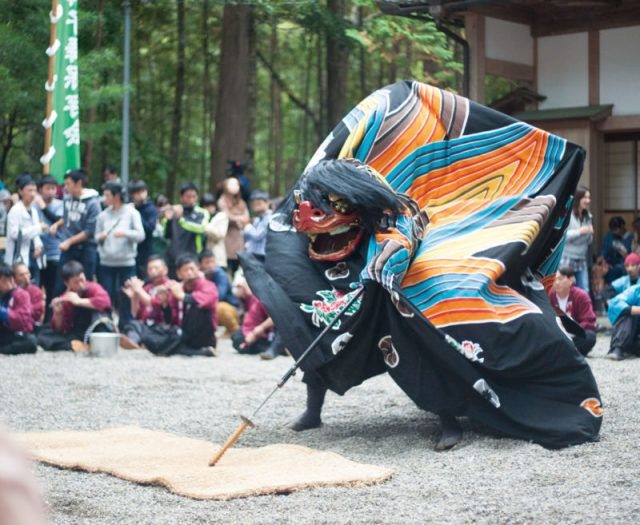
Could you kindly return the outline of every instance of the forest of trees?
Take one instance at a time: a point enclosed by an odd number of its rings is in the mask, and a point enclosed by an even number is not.
[[[219,0],[132,0],[130,178],[144,178],[154,190],[173,196],[179,180],[192,180],[205,189],[212,189],[224,176],[228,159],[244,163],[253,187],[260,187],[278,196],[294,182],[318,145],[351,107],[373,90],[400,79],[413,78],[459,92],[462,73],[460,50],[429,21],[384,15],[373,0],[257,0],[238,2]],[[42,120],[45,114],[47,62],[50,0],[0,0],[0,85],[0,178],[9,184],[23,170],[39,173],[43,144]],[[82,162],[96,185],[105,162],[120,166],[122,136],[123,60],[123,2],[119,0],[84,0],[79,3],[79,53]]]

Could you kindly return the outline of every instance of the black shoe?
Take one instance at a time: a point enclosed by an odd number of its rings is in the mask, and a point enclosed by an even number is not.
[[[451,449],[462,440],[463,432],[461,427],[457,420],[454,416],[444,415],[440,414],[441,434],[439,439],[435,447],[435,451],[443,451]]]
[[[266,360],[271,360],[279,356],[280,352],[278,346],[272,344],[264,351],[259,354],[261,359]]]
[[[621,349],[619,348],[614,348],[609,351],[609,352],[606,357],[613,360],[618,361],[619,361],[624,359],[624,355]]]
[[[320,415],[306,410],[302,414],[292,421],[287,425],[288,428],[297,432],[311,429],[318,428],[322,425]]]

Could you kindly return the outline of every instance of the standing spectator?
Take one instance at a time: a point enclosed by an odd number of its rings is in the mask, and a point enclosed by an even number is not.
[[[5,257],[5,262],[9,265],[19,262],[29,263],[31,259],[31,248],[33,244],[33,259],[39,259],[43,252],[43,245],[39,234],[48,228],[46,224],[42,223],[34,202],[37,192],[36,183],[30,174],[24,173],[19,176],[17,180],[18,192],[20,200],[12,207],[7,216],[7,239]]]
[[[137,246],[136,267],[136,275],[143,280],[146,276],[146,268],[147,262],[153,251],[154,232],[158,219],[158,211],[155,205],[148,197],[148,190],[145,182],[141,180],[131,181],[128,190],[129,196],[141,218],[145,236],[143,241]]]
[[[51,302],[53,310],[50,326],[41,328],[37,338],[38,343],[43,349],[48,351],[69,350],[83,347],[75,345],[75,342],[82,343],[88,329],[97,318],[110,312],[111,304],[108,293],[99,284],[87,280],[81,263],[72,260],[65,263],[61,269],[62,278],[66,289],[60,297],[55,297]]]
[[[577,323],[582,329],[584,333],[571,333],[571,326],[567,328],[578,351],[585,357],[594,346],[596,341],[596,317],[589,294],[575,285],[575,274],[573,268],[569,265],[560,267],[556,273],[554,285],[549,291],[549,297],[551,304],[557,311],[561,312]]]
[[[103,183],[114,182],[121,183],[120,178],[116,169],[112,164],[107,163],[103,167],[102,173]]]
[[[622,216],[613,216],[609,222],[609,230],[604,237],[601,254],[604,259],[609,266],[609,270],[605,276],[605,280],[607,284],[611,284],[615,279],[624,275],[624,260],[631,251],[631,247],[633,236],[626,229],[626,224]]]
[[[0,237],[6,236],[6,224],[7,216],[12,204],[11,194],[8,190],[4,189],[0,189]]]
[[[45,310],[45,295],[40,287],[31,282],[31,274],[28,265],[22,262],[14,264],[12,269],[15,283],[17,287],[21,288],[27,292],[30,298],[31,314],[35,327],[39,327],[43,323]]]
[[[209,213],[211,218],[205,229],[206,239],[206,249],[211,251],[214,255],[218,266],[227,269],[227,257],[225,244],[225,240],[229,225],[229,217],[225,212],[217,210],[216,200],[211,193],[205,193],[202,199],[202,205]]]
[[[150,281],[146,284],[140,279],[136,277],[129,279],[125,285],[124,290],[131,302],[132,312],[134,319],[125,326],[123,331],[124,337],[120,340],[123,348],[133,349],[137,348],[146,341],[153,340],[157,334],[162,335],[172,328],[179,328],[179,309],[177,300],[168,287],[169,282],[167,265],[159,255],[151,255],[148,261],[146,271]]]
[[[263,262],[265,258],[266,241],[271,213],[269,198],[267,193],[256,189],[251,195],[250,202],[252,211],[255,216],[254,220],[244,228],[245,247],[247,251]]]
[[[213,282],[216,286],[219,300],[217,310],[217,324],[226,328],[225,336],[231,336],[239,327],[240,317],[238,309],[239,305],[238,299],[234,295],[229,277],[225,270],[217,264],[216,258],[213,252],[209,250],[205,250],[199,255],[200,269],[206,278]]]
[[[121,288],[127,280],[136,274],[136,259],[138,243],[144,240],[144,231],[140,215],[134,206],[123,204],[123,188],[121,184],[116,182],[106,182],[104,186],[103,197],[107,208],[98,215],[95,232],[100,260],[98,271],[99,282],[103,285],[110,297],[112,304],[119,309],[119,327],[121,328],[131,319],[129,299],[122,293]]]
[[[59,264],[60,268],[73,259],[82,265],[84,274],[87,280],[92,281],[96,272],[97,258],[97,250],[95,238],[95,228],[98,215],[100,211],[99,195],[94,189],[86,188],[87,176],[84,170],[78,169],[66,173],[64,179],[65,196],[63,202],[63,218],[50,227],[50,231],[54,236],[59,229],[62,239],[59,246],[61,252]],[[58,275],[58,290],[62,289],[62,276]]]
[[[169,239],[170,243],[167,253],[167,258],[171,275],[175,274],[176,260],[182,254],[193,254],[196,258],[203,248],[203,239],[206,227],[210,218],[208,212],[203,208],[196,205],[198,198],[198,188],[192,181],[181,184],[180,191],[180,204],[168,208],[165,213],[165,238]]]
[[[589,254],[590,246],[593,240],[593,232],[592,218],[589,208],[591,200],[591,195],[588,188],[581,186],[575,192],[569,225],[566,231],[565,243],[561,260],[561,266],[571,266],[575,272],[576,284],[580,288],[589,293],[590,268]]]
[[[11,354],[36,353],[37,348],[33,332],[33,319],[31,315],[31,305],[28,293],[15,285],[12,268],[4,262],[0,262],[0,354]]]
[[[237,161],[227,161],[227,165],[226,176],[231,177],[237,178],[240,184],[240,191],[242,199],[246,202],[248,202],[250,197],[251,191],[250,184],[248,179],[245,174],[245,166],[241,162]]]
[[[45,266],[40,272],[40,283],[44,286],[45,290],[46,305],[45,310],[45,320],[48,321],[49,306],[56,290],[56,280],[59,274],[59,268],[60,252],[59,245],[61,241],[60,231],[53,234],[47,229],[41,236],[46,262]],[[42,221],[49,226],[55,223],[63,217],[63,201],[55,197],[58,190],[58,185],[55,179],[49,175],[44,175],[38,182],[38,188],[39,192],[35,199],[36,205],[39,207]]]
[[[165,238],[165,225],[167,221],[167,214],[172,208],[168,198],[164,195],[160,194],[155,199],[155,205],[158,213],[158,217],[153,234],[152,253],[160,256],[165,260],[167,249],[169,244],[169,240]]]
[[[240,191],[240,184],[237,178],[233,177],[228,177],[223,181],[222,188],[222,192],[217,202],[219,210],[225,212],[229,218],[229,224],[227,234],[225,240],[225,246],[227,254],[227,269],[232,276],[239,267],[237,252],[244,248],[244,237],[243,232],[244,228],[250,221],[249,211],[245,201],[242,199]]]

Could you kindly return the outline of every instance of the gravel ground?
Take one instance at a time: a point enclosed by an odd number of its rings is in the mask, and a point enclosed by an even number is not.
[[[638,447],[640,411],[632,405],[638,397],[639,358],[616,362],[605,359],[609,337],[601,334],[589,360],[598,381],[606,411],[600,441],[554,452],[526,442],[486,437],[464,420],[464,443],[444,454],[432,451],[439,428],[435,417],[418,410],[387,376],[376,377],[342,397],[328,394],[322,428],[298,434],[283,426],[304,407],[305,389],[299,374],[278,391],[256,417],[258,428],[245,432],[238,446],[256,447],[276,443],[293,443],[333,451],[357,461],[393,467],[395,474],[390,481],[370,487],[313,489],[286,495],[253,497],[222,502],[192,500],[174,495],[161,487],[135,485],[108,475],[63,470],[38,464],[33,467],[43,485],[53,524],[343,523],[637,523],[640,515]],[[114,358],[89,358],[69,353],[48,353],[11,357],[0,356],[0,418],[14,432],[66,429],[94,429],[131,424],[222,443],[238,425],[238,413],[250,416],[293,362],[283,357],[267,362],[234,353],[227,341],[222,340],[219,358],[157,358],[144,351],[120,351]]]

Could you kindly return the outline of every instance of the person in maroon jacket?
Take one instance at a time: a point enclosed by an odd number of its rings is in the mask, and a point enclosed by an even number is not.
[[[33,334],[34,329],[29,294],[24,290],[15,285],[12,268],[3,262],[0,262],[0,354],[12,354],[35,353],[37,349],[35,338]]]
[[[61,271],[66,290],[58,297],[54,298],[51,303],[53,311],[49,327],[42,327],[38,335],[38,344],[45,350],[54,351],[61,350],[80,349],[82,345],[75,342],[83,342],[87,330],[97,318],[110,316],[111,302],[108,294],[104,288],[97,283],[91,281],[87,281],[82,264],[72,260],[64,264]]]
[[[165,261],[158,255],[152,255],[148,259],[145,271],[150,280],[146,283],[137,277],[130,278],[125,284],[123,291],[129,298],[131,302],[131,309],[134,319],[125,325],[123,334],[120,343],[123,348],[132,349],[139,348],[142,341],[154,327],[179,326],[179,308],[177,299],[169,289],[168,267]]]
[[[29,295],[31,303],[31,314],[34,322],[34,326],[38,326],[42,324],[45,312],[45,295],[41,288],[31,282],[31,273],[27,264],[21,262],[13,264],[13,273],[15,284],[26,291]]]
[[[188,253],[180,256],[176,259],[176,273],[181,282],[168,280],[167,288],[176,299],[178,306],[178,322],[179,328],[174,326],[155,328],[147,334],[141,340],[148,350],[157,355],[167,356],[176,354],[190,356],[204,356],[211,357],[216,355],[216,339],[218,294],[215,284],[205,278],[199,269],[197,255]]]
[[[570,326],[565,326],[570,334],[578,351],[585,357],[594,346],[596,341],[596,317],[590,297],[586,292],[576,286],[575,271],[569,266],[562,266],[557,270],[554,285],[549,291],[549,297],[551,304],[560,315],[565,315],[575,322],[582,328],[582,332],[578,330],[571,330]]]
[[[233,333],[231,337],[233,346],[240,354],[260,354],[261,359],[270,360],[284,353],[284,346],[275,328],[274,323],[262,302],[253,294],[244,276],[234,279],[234,293],[243,303],[245,311],[241,327]]]

